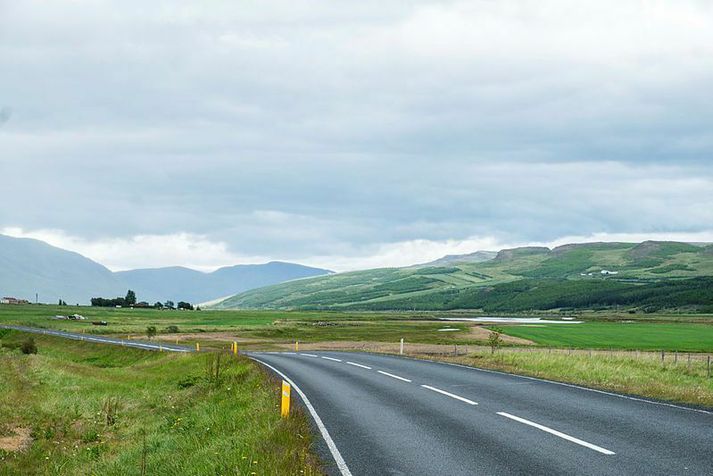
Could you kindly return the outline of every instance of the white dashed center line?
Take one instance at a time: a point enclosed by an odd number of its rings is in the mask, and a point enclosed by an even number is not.
[[[317,358],[318,357],[317,355],[304,353],[300,353],[299,355],[311,357]]]
[[[472,405],[477,405],[477,402],[468,399],[451,393],[437,388],[426,385],[421,385],[421,387],[428,389],[455,399],[466,403]]]
[[[324,359],[337,362],[342,362],[342,360],[335,358],[324,356],[320,357],[323,359]]]
[[[410,380],[405,378],[386,372],[380,370],[376,371],[379,373],[390,377],[396,379],[406,382],[413,382]]]
[[[547,427],[519,417],[503,412],[498,412],[497,414],[521,423],[528,425],[564,439],[593,450],[606,455],[615,455],[615,453],[606,449],[579,439],[568,435]]]
[[[368,366],[357,363],[352,362],[350,361],[345,362],[349,365],[350,365],[366,369],[371,370],[372,368]]]

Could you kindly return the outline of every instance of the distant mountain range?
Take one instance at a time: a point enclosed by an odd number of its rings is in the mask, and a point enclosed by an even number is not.
[[[200,303],[228,296],[243,291],[296,279],[330,274],[331,271],[291,263],[275,261],[263,264],[239,265],[221,268],[209,274],[183,267],[175,267],[131,270],[113,273],[126,287],[136,290],[140,299],[161,300],[160,296],[167,296],[174,301],[179,299],[194,303]]]
[[[477,309],[492,312],[513,312],[537,310],[623,307],[643,312],[661,309],[682,309],[713,312],[713,245],[647,241],[642,243],[598,243],[570,244],[551,249],[543,247],[527,247],[446,257],[427,264],[402,268],[387,268],[343,273],[269,286],[241,293],[213,306],[220,309],[321,309],[344,310],[432,310]]]
[[[171,300],[175,302],[180,300],[196,303],[205,302],[255,288],[301,278],[328,274],[332,271],[290,263],[277,262],[255,265],[240,265],[221,268],[211,273],[205,273],[182,267],[175,267],[114,272],[99,264],[77,253],[57,248],[38,240],[0,235],[0,296],[10,296],[34,302],[36,293],[40,302],[56,303],[60,298],[70,304],[87,304],[92,297],[111,297],[124,296],[129,288],[136,292],[138,300],[150,302]]]

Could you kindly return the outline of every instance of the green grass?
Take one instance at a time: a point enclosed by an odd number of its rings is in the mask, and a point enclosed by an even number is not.
[[[143,332],[149,324],[156,326],[159,331],[170,325],[179,325],[179,330],[192,332],[203,330],[225,329],[269,325],[277,320],[292,319],[320,319],[324,317],[323,313],[311,312],[289,313],[269,311],[224,312],[218,311],[166,311],[150,309],[108,308],[81,306],[31,305],[0,305],[0,324],[9,324],[28,325],[54,329],[83,332],[112,333]],[[86,321],[51,320],[53,315],[66,315],[75,313],[88,317]],[[90,321],[103,321],[107,322],[108,326],[93,326]]]
[[[0,330],[0,436],[10,436],[15,428],[30,428],[33,441],[25,452],[0,451],[0,474],[65,474],[140,475],[145,464],[145,474],[157,475],[252,474],[320,474],[317,462],[311,452],[310,428],[305,417],[298,412],[288,419],[280,419],[278,411],[278,389],[256,365],[244,358],[222,357],[222,376],[219,381],[208,376],[207,363],[216,354],[184,355],[151,352],[35,336],[39,350],[37,355],[24,356],[15,348],[28,335]],[[113,404],[116,408],[114,422],[109,418]]]
[[[598,355],[590,356],[585,353],[551,353],[545,350],[537,350],[526,352],[500,350],[493,355],[488,351],[460,357],[440,357],[438,359],[477,367],[494,369],[523,375],[527,375],[611,391],[713,408],[713,378],[708,378],[705,361],[699,360],[692,363],[690,367],[685,359],[680,359],[676,365],[669,359],[664,366],[657,357],[637,356],[634,352],[627,355]]]
[[[713,325],[676,323],[648,323],[619,321],[621,322],[587,322],[580,324],[556,324],[532,326],[503,326],[502,330],[506,334],[531,340],[544,346],[577,348],[686,351],[695,352],[713,352]]]

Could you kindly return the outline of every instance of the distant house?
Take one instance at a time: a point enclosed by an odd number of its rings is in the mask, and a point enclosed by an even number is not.
[[[0,304],[27,304],[30,302],[29,301],[22,299],[18,299],[14,297],[2,297],[4,298],[0,299]]]

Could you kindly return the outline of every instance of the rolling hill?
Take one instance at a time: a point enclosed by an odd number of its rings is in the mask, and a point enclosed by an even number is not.
[[[488,260],[471,261],[448,258],[424,265],[405,268],[388,268],[343,273],[260,288],[233,296],[217,304],[215,308],[386,310],[413,310],[482,309],[488,311],[516,311],[564,308],[604,308],[614,306],[636,307],[646,310],[669,308],[689,308],[693,310],[713,310],[713,245],[694,245],[685,243],[648,241],[641,243],[592,243],[564,245],[556,248],[530,247],[502,250]]]
[[[109,269],[79,254],[54,247],[38,240],[22,238],[16,238],[0,235],[0,295],[26,299],[34,303],[36,292],[40,302],[56,303],[60,298],[71,304],[78,303],[88,303],[91,296],[110,296],[125,295],[126,289]]]
[[[171,299],[175,301],[182,300],[199,303],[260,287],[291,280],[328,274],[331,271],[291,263],[279,262],[271,262],[263,264],[230,266],[221,268],[211,273],[206,273],[182,267],[131,270],[115,273],[127,289],[136,289],[140,299],[150,301]]]
[[[221,268],[211,273],[205,273],[187,268],[175,267],[114,272],[82,255],[55,247],[38,240],[0,235],[0,296],[10,296],[34,302],[36,292],[40,302],[56,303],[60,298],[70,304],[87,304],[92,297],[109,297],[124,296],[128,288],[134,290],[139,300],[148,301],[182,300],[197,303],[219,298],[254,288],[301,278],[327,274],[331,271],[291,263],[275,262],[253,265],[239,265]]]

